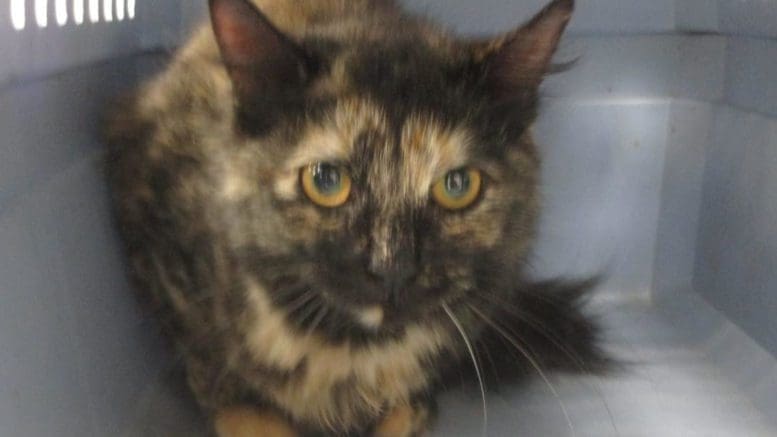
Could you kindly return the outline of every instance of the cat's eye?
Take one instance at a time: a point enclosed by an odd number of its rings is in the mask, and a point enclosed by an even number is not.
[[[461,210],[473,204],[479,196],[482,186],[482,177],[479,170],[468,168],[463,168],[448,172],[445,176],[434,185],[432,189],[432,196],[437,203],[444,208],[450,210]]]
[[[325,163],[316,163],[302,168],[300,178],[302,188],[307,197],[314,203],[320,206],[328,208],[333,208],[341,206],[348,200],[351,190],[351,179],[344,168],[333,164]]]

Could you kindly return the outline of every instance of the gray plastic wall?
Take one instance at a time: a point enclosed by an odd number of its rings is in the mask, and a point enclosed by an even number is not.
[[[777,151],[777,2],[761,0],[578,0],[578,10],[558,59],[580,58],[574,70],[549,78],[537,133],[543,148],[546,209],[534,264],[537,276],[608,273],[602,295],[615,299],[641,299],[665,302],[708,302],[740,328],[721,342],[718,356],[732,367],[749,365],[733,358],[761,346],[777,354]],[[126,283],[120,250],[111,224],[101,166],[103,148],[98,135],[98,116],[105,102],[157,67],[149,53],[174,47],[204,12],[204,2],[155,2],[138,0],[136,19],[56,27],[53,6],[46,30],[33,27],[32,1],[27,1],[28,29],[12,30],[7,0],[0,2],[0,60],[0,92],[0,436],[116,436],[132,422],[149,386],[157,381],[164,360],[151,321],[136,308]],[[510,29],[540,8],[543,1],[406,0],[407,5],[471,35]],[[748,362],[774,367],[774,360],[764,352]],[[775,393],[761,390],[760,405],[773,405]],[[748,374],[776,375],[770,369],[756,369]],[[693,332],[702,332],[709,326],[695,322]],[[734,381],[752,385],[746,376]]]

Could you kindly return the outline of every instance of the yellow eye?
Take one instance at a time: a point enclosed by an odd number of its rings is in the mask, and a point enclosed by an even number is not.
[[[474,203],[480,194],[482,183],[482,179],[480,171],[474,169],[462,168],[448,173],[432,187],[432,196],[437,203],[444,208],[450,210],[459,210],[467,207]]]
[[[320,206],[328,208],[334,208],[343,205],[348,199],[351,189],[351,179],[343,168],[329,163],[315,163],[301,169],[301,174],[300,178],[303,191],[312,202]]]

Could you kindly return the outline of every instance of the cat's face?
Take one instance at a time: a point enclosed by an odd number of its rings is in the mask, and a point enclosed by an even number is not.
[[[419,113],[393,121],[385,110],[365,97],[334,101],[324,117],[304,124],[293,142],[278,147],[287,150],[280,162],[265,167],[267,186],[259,183],[245,193],[253,207],[242,209],[245,198],[234,204],[229,224],[241,223],[245,228],[232,228],[231,233],[255,236],[243,242],[250,255],[243,261],[258,268],[263,279],[277,279],[268,287],[283,301],[291,305],[306,292],[316,293],[325,302],[374,327],[416,319],[447,300],[460,299],[489,283],[507,259],[517,263],[532,236],[532,226],[535,213],[536,161],[522,149],[499,155],[486,154],[485,139],[465,123],[441,123],[431,114]],[[245,186],[255,179],[249,173],[237,184]],[[262,168],[264,163],[254,162],[255,168]],[[279,262],[267,262],[275,256]]]
[[[261,19],[241,21],[243,39],[254,33],[261,50],[231,41],[230,12],[213,11],[216,36],[236,90],[239,110],[232,146],[219,155],[217,175],[221,202],[216,215],[242,268],[256,274],[275,304],[288,313],[289,319],[305,326],[335,331],[337,326],[358,326],[376,333],[437,316],[443,303],[455,304],[482,290],[503,287],[516,273],[534,235],[538,164],[528,128],[535,115],[537,85],[552,50],[539,56],[536,49],[509,39],[481,44],[448,42],[433,46],[399,38],[343,45],[319,38],[292,42]],[[557,40],[565,20],[550,35]],[[541,68],[533,65],[529,55],[537,55]],[[517,78],[505,76],[514,68]],[[525,63],[516,67],[516,56]]]

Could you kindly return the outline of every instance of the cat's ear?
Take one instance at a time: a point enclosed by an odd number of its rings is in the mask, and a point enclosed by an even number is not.
[[[223,62],[231,77],[242,114],[250,115],[255,112],[269,112],[273,107],[298,94],[311,74],[311,61],[301,48],[279,30],[248,0],[209,0],[210,12],[213,29]],[[256,122],[267,123],[266,114],[256,115]]]
[[[486,79],[496,95],[501,98],[515,98],[527,92],[535,91],[542,81],[544,75],[548,72],[552,57],[555,52],[562,34],[571,18],[574,7],[574,0],[554,0],[526,24],[513,31],[494,40],[477,42],[474,49],[476,58],[481,62],[485,63]]]

